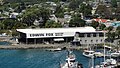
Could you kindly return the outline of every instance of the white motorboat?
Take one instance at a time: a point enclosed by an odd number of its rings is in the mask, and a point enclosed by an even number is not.
[[[58,48],[54,49],[47,49],[47,51],[61,51],[63,49],[61,48]]]
[[[83,55],[90,58],[95,57],[103,57],[104,54],[100,52],[96,52],[91,50],[84,50]]]
[[[95,57],[103,57],[105,55],[103,53],[99,52],[94,52]]]
[[[63,49],[59,48],[55,48],[57,49],[51,49],[51,51],[61,51]]]
[[[120,55],[120,51],[112,53],[111,52],[111,57],[119,57]]]
[[[74,54],[70,54],[72,53],[68,54],[65,64],[61,64],[60,67],[61,68],[83,68],[81,63],[80,65],[75,59],[76,59]]]
[[[90,58],[93,57],[95,52],[91,50],[84,50],[83,55]]]

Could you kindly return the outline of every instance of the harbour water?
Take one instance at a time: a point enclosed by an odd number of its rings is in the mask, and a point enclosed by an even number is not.
[[[60,67],[60,63],[61,63],[65,62],[66,54],[67,56],[67,51],[63,50],[65,51],[52,52],[38,49],[29,49],[27,50],[0,50],[0,68],[58,68]],[[73,51],[73,52],[76,56],[76,60],[81,63],[82,63],[84,68],[89,68],[90,66],[91,61],[90,60],[89,58],[83,56],[81,51]],[[102,58],[97,58],[99,59],[95,59],[95,64],[97,64],[102,61]]]
[[[60,63],[64,63],[68,52],[66,50],[53,52],[51,51],[47,51],[39,49],[27,49],[23,50],[25,49],[10,50],[6,50],[2,49],[4,50],[0,50],[0,68],[60,68]],[[73,51],[73,52],[76,56],[76,60],[82,64],[83,64],[83,67],[86,68],[90,68],[91,59],[83,56],[82,53],[82,51],[76,50]],[[103,62],[103,58],[96,58],[98,59],[93,59],[95,60],[94,62],[95,64],[99,64],[102,60]]]

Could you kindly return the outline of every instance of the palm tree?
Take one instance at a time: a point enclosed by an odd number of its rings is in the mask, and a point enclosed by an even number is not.
[[[111,26],[107,28],[108,32],[106,35],[107,35],[107,41],[109,42],[113,42],[114,37],[115,38],[114,34],[115,36],[115,32],[111,31],[113,30],[113,27]]]

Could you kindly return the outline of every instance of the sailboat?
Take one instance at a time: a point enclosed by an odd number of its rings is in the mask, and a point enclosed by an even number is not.
[[[74,54],[72,54],[72,51],[68,51],[68,54],[65,64],[61,64],[60,67],[61,68],[83,68],[82,65],[83,64],[80,64],[77,62]]]
[[[115,68],[115,67],[117,63],[117,61],[116,60],[111,58],[112,59],[107,59],[99,65],[96,65],[95,68]]]
[[[103,63],[102,61],[100,65],[96,65],[95,68],[115,68],[115,67],[117,63],[118,62],[114,59],[110,57],[110,59],[106,59],[105,51],[106,53],[105,48],[105,41],[104,43],[104,59]],[[105,39],[105,32],[104,34],[104,41]]]

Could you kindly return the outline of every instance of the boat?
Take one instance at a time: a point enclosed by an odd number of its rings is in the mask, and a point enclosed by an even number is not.
[[[116,60],[111,58],[112,59],[107,59],[99,65],[96,65],[95,68],[115,68],[117,63],[117,61]]]
[[[104,55],[104,54],[100,52],[96,52],[91,50],[84,50],[83,55],[90,58],[95,57],[103,57]]]
[[[119,57],[120,55],[120,51],[112,53],[111,52],[111,57]]]
[[[103,53],[99,52],[94,52],[95,57],[103,57],[105,55]]]
[[[100,64],[95,66],[95,68],[115,68],[117,64],[117,61],[115,59],[111,58],[112,57],[111,55],[109,56],[110,55],[105,55],[105,52],[103,56],[104,56],[104,57],[104,61],[100,63]],[[114,57],[118,54],[116,53],[110,53],[114,55]],[[107,59],[105,58],[106,56],[110,57],[109,59]]]
[[[83,55],[90,58],[94,56],[95,51],[89,50],[84,50]]]
[[[104,61],[100,63],[100,64],[95,66],[95,68],[115,68],[117,63],[118,62],[114,59],[110,57],[109,59],[106,59],[106,48],[105,50],[106,46],[104,41]],[[104,38],[105,38],[105,32],[104,34]],[[104,39],[104,40],[105,40],[106,39]],[[111,49],[111,48],[110,47],[110,49]]]
[[[84,68],[81,66],[83,65],[77,62],[74,54],[73,55],[71,51],[70,54],[69,52],[65,63],[66,64],[62,64],[61,63],[60,68]]]
[[[108,49],[112,49],[112,47],[108,46],[105,45],[104,47]]]
[[[61,51],[63,49],[61,48],[57,48],[53,49],[47,49],[47,51]]]
[[[116,59],[113,59],[114,57],[118,57],[118,55],[120,55],[119,52],[114,52],[114,53],[111,53],[111,55],[110,56],[108,55],[110,58],[109,59],[104,59],[105,60],[98,65],[95,66],[95,68],[118,68],[118,66],[117,66],[117,60]],[[107,56],[104,54],[104,56]],[[111,57],[113,57],[111,58]],[[104,57],[105,58],[105,57]]]

